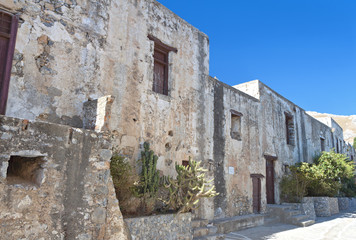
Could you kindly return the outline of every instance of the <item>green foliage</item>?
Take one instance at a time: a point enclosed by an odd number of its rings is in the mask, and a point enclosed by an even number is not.
[[[305,175],[304,173],[304,169],[308,167],[306,163],[303,163],[298,165],[292,166],[289,168],[291,173],[283,177],[280,184],[281,190],[281,197],[282,201],[287,202],[301,202],[302,198],[307,195],[307,187],[309,180]]]
[[[343,183],[340,192],[342,193],[339,195],[346,197],[356,197],[356,188],[355,179],[353,178],[348,178],[350,179],[345,179]]]
[[[140,183],[138,187],[138,194],[143,196],[143,195],[147,197],[155,197],[156,194],[159,186],[159,181],[160,179],[158,170],[156,170],[156,168],[158,157],[151,149],[150,151],[150,147],[149,143],[145,142],[144,145],[144,151],[141,152],[141,159],[140,159],[142,166],[141,176]]]
[[[189,166],[184,166],[176,164],[175,166],[177,174],[178,174],[176,179],[169,178],[169,184],[165,187],[169,189],[169,199],[164,201],[168,206],[171,209],[178,211],[178,213],[188,212],[193,209],[196,209],[198,203],[201,198],[209,197],[213,197],[218,195],[215,190],[215,186],[210,183],[214,180],[207,181],[205,175],[206,169],[199,167],[200,163],[193,160],[189,159]]]
[[[130,212],[135,211],[135,207],[132,205],[137,202],[134,196],[134,191],[135,187],[134,183],[137,181],[138,177],[133,170],[130,164],[124,157],[120,156],[116,153],[114,153],[111,159],[110,170],[117,198],[120,203],[120,208],[124,216]],[[134,210],[129,210],[133,208]]]
[[[315,159],[315,164],[302,163],[291,167],[291,174],[283,178],[281,182],[281,197],[286,201],[300,201],[303,196],[328,196],[333,197],[338,195],[349,196],[353,194],[356,187],[353,185],[352,180],[354,176],[354,165],[345,155],[336,153],[333,151],[328,152],[323,152],[321,156],[317,159]]]
[[[354,139],[353,146],[356,150],[356,136]]]

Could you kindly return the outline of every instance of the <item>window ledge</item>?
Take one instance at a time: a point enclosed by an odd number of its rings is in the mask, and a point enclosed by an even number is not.
[[[156,96],[160,99],[168,102],[172,102],[171,101],[173,98],[171,96],[162,94],[160,93],[155,92],[152,90],[148,90],[148,93]]]

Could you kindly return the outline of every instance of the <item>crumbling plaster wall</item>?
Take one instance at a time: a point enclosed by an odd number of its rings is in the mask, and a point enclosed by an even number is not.
[[[41,122],[34,122],[8,117],[0,116],[0,210],[0,239],[127,239],[121,214],[109,170],[111,154],[111,146],[109,137],[88,130],[84,130],[61,125]],[[11,156],[34,157],[41,157],[44,161],[40,166],[44,175],[37,175],[41,186],[29,184],[25,182],[15,184],[11,184],[9,169]],[[37,174],[32,170],[31,175]]]
[[[18,13],[22,20],[18,30],[13,71],[11,76],[9,96],[6,115],[30,119],[36,119],[79,127],[83,127],[83,102],[107,95],[115,96],[108,128],[112,131],[114,145],[121,154],[133,159],[137,159],[140,151],[140,143],[147,141],[151,142],[152,147],[159,156],[158,168],[167,174],[175,175],[174,162],[188,160],[189,155],[199,160],[212,159],[212,149],[207,141],[211,136],[208,129],[213,126],[207,108],[212,107],[206,104],[209,97],[206,78],[209,72],[209,42],[207,36],[177,16],[158,2],[151,0],[67,1],[62,2],[52,1],[7,1],[1,6]],[[168,45],[177,48],[178,53],[169,52],[169,97],[152,91],[153,77],[153,58],[154,42],[148,39],[149,33]]]
[[[215,121],[214,128],[214,138],[215,184],[220,195],[215,198],[215,217],[219,218],[247,214],[252,212],[252,181],[251,174],[263,174],[265,170],[261,152],[260,141],[260,120],[259,118],[260,106],[259,100],[214,79],[209,79],[214,82],[215,93],[214,110],[214,117]],[[241,135],[241,139],[234,139],[231,135],[231,110],[241,113],[241,126],[240,131]],[[261,187],[262,195],[262,212],[266,204],[265,193],[265,189]],[[263,178],[261,184],[265,184]]]
[[[20,19],[14,57],[6,115],[34,120],[36,119],[79,127],[82,127],[82,104],[89,99],[106,95],[107,88],[101,72],[101,63],[105,46],[109,15],[110,1],[52,1],[48,0],[42,1],[14,1],[6,0],[1,2],[1,6],[19,15]]]
[[[293,165],[298,162],[313,162],[313,158],[321,153],[321,138],[325,139],[325,150],[328,151],[334,147],[334,135],[342,138],[342,129],[333,132],[332,128],[321,122],[309,116],[305,111],[258,80],[247,82],[233,87],[259,99],[260,103],[258,118],[260,123],[260,146],[261,156],[270,156],[278,158],[274,161],[275,201],[279,204],[279,183],[286,170],[286,166]],[[293,117],[294,129],[294,140],[292,144],[287,144],[286,135],[286,118],[285,114],[289,114]],[[266,172],[265,161],[262,161],[263,169],[263,176]]]
[[[207,141],[210,137],[209,130],[212,124],[212,119],[208,117],[209,100],[210,96],[208,91],[206,79],[209,72],[209,53],[207,36],[190,25],[163,6],[155,1],[117,1],[112,3],[108,40],[109,52],[114,54],[107,58],[112,65],[109,69],[118,69],[120,76],[118,80],[120,84],[116,86],[118,99],[112,104],[112,115],[110,127],[117,131],[116,144],[120,153],[134,159],[139,157],[139,143],[146,141],[151,142],[151,147],[160,157],[158,161],[158,169],[169,175],[175,175],[174,164],[186,160],[191,156],[199,160],[211,159],[211,151]],[[154,43],[147,38],[148,34],[156,37],[169,46],[177,48],[177,53],[169,52],[169,92],[168,96],[152,92],[153,78],[153,57]],[[117,24],[122,22],[127,24]]]

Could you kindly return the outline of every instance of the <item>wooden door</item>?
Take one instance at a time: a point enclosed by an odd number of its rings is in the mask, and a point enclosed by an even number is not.
[[[255,213],[259,213],[261,210],[261,179],[256,177],[254,177],[252,178],[253,188],[253,212]]]
[[[273,204],[275,203],[274,190],[274,161],[272,160],[266,159],[266,188],[267,200],[267,204]]]
[[[8,13],[4,12],[0,10],[0,114],[4,115],[6,110],[6,106],[8,94],[9,84],[11,72],[12,62],[15,44],[17,29],[18,22],[17,17]]]

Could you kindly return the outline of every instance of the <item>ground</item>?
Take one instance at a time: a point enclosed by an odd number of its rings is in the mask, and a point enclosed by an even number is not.
[[[303,228],[285,224],[277,224],[269,226],[262,226],[248,229],[227,234],[225,239],[258,240],[267,240],[271,239],[276,240],[343,240],[352,240],[356,239],[356,208],[328,217],[323,217],[317,218],[316,223],[311,226]]]

